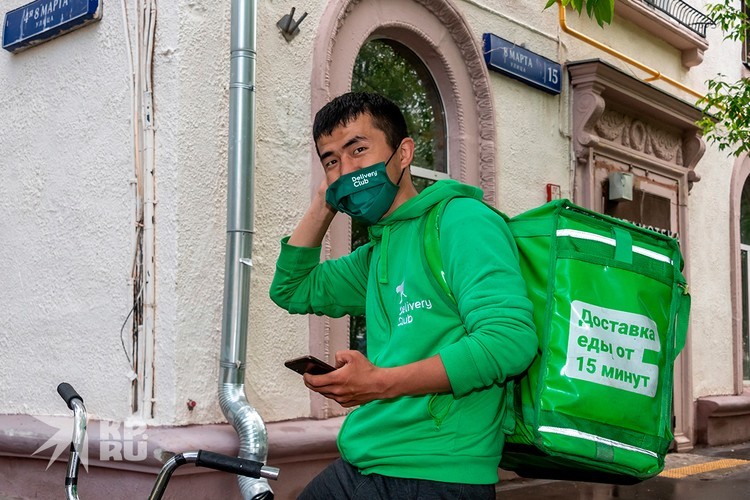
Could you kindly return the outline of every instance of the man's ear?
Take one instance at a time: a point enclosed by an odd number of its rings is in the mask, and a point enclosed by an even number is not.
[[[413,139],[409,137],[405,137],[402,141],[399,147],[400,152],[401,166],[400,164],[401,170],[410,166],[413,160],[415,147]]]

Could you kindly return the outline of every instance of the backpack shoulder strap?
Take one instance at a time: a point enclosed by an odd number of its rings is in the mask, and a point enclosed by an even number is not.
[[[424,252],[428,267],[441,289],[453,303],[457,304],[456,299],[449,287],[445,275],[442,256],[440,250],[440,220],[447,205],[453,198],[444,200],[432,207],[427,216],[424,229]],[[516,424],[515,405],[515,384],[513,379],[506,379],[505,384],[505,396],[503,416],[501,422],[501,427],[504,434],[510,435],[514,433]],[[508,217],[497,209],[484,203],[490,208],[501,216],[507,223]]]
[[[456,198],[448,198],[433,206],[428,213],[425,224],[424,233],[424,254],[429,268],[440,288],[455,305],[456,300],[446,280],[442,256],[440,250],[440,226],[441,218],[445,209],[449,202]],[[506,215],[494,207],[482,201],[488,207],[504,219],[507,223],[509,219]]]
[[[439,242],[440,220],[445,208],[452,198],[444,200],[432,207],[427,216],[425,224],[424,235],[424,251],[427,264],[431,272],[441,289],[455,305],[456,300],[446,280],[441,252]]]

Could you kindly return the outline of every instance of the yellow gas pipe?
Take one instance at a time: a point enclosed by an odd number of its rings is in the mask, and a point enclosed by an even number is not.
[[[562,3],[558,0],[559,14],[559,23],[562,30],[570,35],[591,45],[643,71],[653,76],[643,80],[649,82],[657,80],[661,80],[686,92],[702,100],[705,96],[698,92],[669,77],[662,75],[662,73],[644,64],[639,62],[620,52],[569,27],[566,22],[566,10]]]

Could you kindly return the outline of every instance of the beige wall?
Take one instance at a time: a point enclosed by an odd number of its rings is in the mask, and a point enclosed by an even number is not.
[[[0,169],[6,177],[0,186],[4,217],[0,250],[1,300],[9,310],[0,320],[0,395],[3,413],[65,414],[52,389],[63,376],[78,386],[95,416],[120,421],[128,416],[129,398],[119,330],[130,306],[128,289],[132,228],[130,109],[121,10],[109,2],[102,21],[18,55],[0,54],[1,113]],[[210,423],[222,420],[216,396],[224,259],[229,53],[229,2],[159,2],[154,72],[155,83],[157,220],[156,424]],[[309,351],[308,320],[280,311],[267,297],[280,237],[290,231],[304,211],[311,192],[311,90],[313,44],[326,1],[310,2],[297,9],[309,11],[298,37],[287,43],[275,25],[289,7],[279,1],[258,1],[256,225],[247,384],[250,399],[268,422],[309,416],[309,396],[298,376],[282,367],[283,360]],[[710,147],[696,169],[703,178],[690,193],[690,268],[693,296],[692,332],[695,396],[730,393],[733,389],[729,287],[728,197],[732,160]],[[565,84],[561,96],[551,96],[493,72],[490,77],[495,108],[498,206],[511,215],[544,202],[545,183],[560,184],[564,196],[572,196],[570,94]],[[542,11],[543,2],[457,1],[453,3],[467,20],[479,43],[483,32],[492,32],[559,62],[601,57],[627,73],[640,73],[559,31],[556,9]],[[739,73],[739,48],[722,43],[718,30],[711,30],[705,63],[689,70],[681,66],[679,52],[624,19],[603,30],[585,18],[570,15],[569,25],[701,90],[704,80],[719,70],[735,78]],[[662,83],[654,84],[689,101],[693,99]],[[4,10],[23,4],[23,0],[8,0]],[[191,413],[184,404],[188,398],[199,404]]]

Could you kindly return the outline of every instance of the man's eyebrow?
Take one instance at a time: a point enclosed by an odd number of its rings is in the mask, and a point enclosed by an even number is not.
[[[349,147],[358,142],[366,141],[368,139],[367,138],[363,136],[357,135],[352,138],[344,144],[343,148],[345,149]]]
[[[367,139],[365,136],[357,135],[348,140],[343,146],[342,149],[346,149],[355,144],[359,142],[366,141]],[[320,160],[322,161],[326,158],[332,155],[334,153],[331,151],[327,151],[320,155]]]
[[[324,153],[319,157],[322,162],[325,158],[326,158],[332,155],[333,153],[330,151],[328,151]]]

